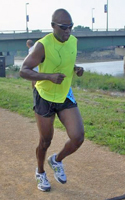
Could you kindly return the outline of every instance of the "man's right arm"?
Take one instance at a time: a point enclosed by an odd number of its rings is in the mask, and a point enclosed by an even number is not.
[[[20,70],[20,76],[23,78],[30,80],[35,80],[33,81],[40,80],[41,80],[41,77],[39,77],[38,73],[33,70],[33,68],[34,68],[39,65],[39,64],[44,57],[45,56],[44,49],[43,45],[40,43],[36,43],[34,50],[29,54],[28,55],[24,60],[24,61]]]
[[[42,73],[35,72],[33,69],[34,68],[40,64],[42,60],[46,59],[45,58],[45,54],[44,47],[41,43],[37,42],[34,48],[34,49],[31,54],[30,54],[25,58],[22,66],[20,70],[20,75],[23,79],[24,78],[28,80],[35,81],[45,80],[49,80],[54,83],[59,84],[64,80],[65,76],[64,74],[58,73],[56,74]]]

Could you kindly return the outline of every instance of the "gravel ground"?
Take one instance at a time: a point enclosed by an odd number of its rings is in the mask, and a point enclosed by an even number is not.
[[[35,149],[38,143],[38,133],[36,124],[35,120],[31,119],[25,118],[15,113],[10,112],[7,110],[0,108],[0,177],[0,200],[59,200],[104,200],[109,199],[115,197],[120,197],[117,199],[125,199],[125,156],[120,155],[109,151],[108,148],[102,147],[91,142],[86,140],[80,149],[76,152],[67,158],[63,161],[68,180],[66,184],[63,185],[57,182],[56,181],[53,176],[53,172],[45,161],[45,167],[47,174],[49,180],[52,188],[50,192],[42,192],[38,190],[36,186],[36,182],[34,177],[34,173],[36,166]],[[59,151],[62,147],[67,139],[66,133],[59,130],[55,128],[55,134],[51,146],[48,151],[47,156],[48,156]]]

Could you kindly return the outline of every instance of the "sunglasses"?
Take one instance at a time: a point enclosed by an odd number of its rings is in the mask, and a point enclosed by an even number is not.
[[[64,24],[60,24],[53,22],[52,21],[53,26],[55,24],[61,28],[63,30],[71,29],[69,30],[71,30],[73,26],[73,23],[69,24],[70,25]]]

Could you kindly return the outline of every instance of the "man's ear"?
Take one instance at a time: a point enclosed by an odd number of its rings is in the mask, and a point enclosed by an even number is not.
[[[52,21],[51,24],[52,28],[54,28],[54,23]]]

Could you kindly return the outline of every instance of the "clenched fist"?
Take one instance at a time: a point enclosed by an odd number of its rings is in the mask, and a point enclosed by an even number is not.
[[[77,75],[78,76],[82,76],[84,72],[84,68],[83,67],[79,67],[75,65],[74,70]]]
[[[49,81],[50,80],[52,82],[57,84],[61,84],[64,79],[66,76],[64,74],[60,73],[54,73],[56,74],[51,74],[50,77]]]

